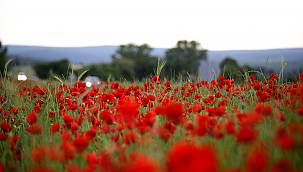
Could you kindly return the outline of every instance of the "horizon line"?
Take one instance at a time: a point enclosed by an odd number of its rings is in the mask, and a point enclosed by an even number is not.
[[[2,44],[2,46],[17,46],[32,47],[36,47],[53,48],[85,48],[102,47],[118,47],[122,45],[126,45],[128,44],[110,45],[107,44],[103,45],[97,45],[79,46],[51,46],[45,45],[27,44]],[[208,49],[204,47],[201,48],[208,50],[209,51],[243,51],[264,50],[270,50],[287,49],[302,49],[303,47],[303,46],[295,46],[291,47],[286,47],[268,48],[258,48],[252,49],[254,48],[236,49]],[[175,46],[168,48],[170,47],[153,47],[146,43],[144,43],[148,45],[153,49],[167,49],[174,48]],[[143,44],[139,44],[131,43],[137,45],[141,45]]]

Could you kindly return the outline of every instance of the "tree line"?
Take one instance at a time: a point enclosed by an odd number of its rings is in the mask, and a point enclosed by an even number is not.
[[[110,77],[114,80],[118,80],[122,79],[127,80],[142,80],[152,75],[155,75],[158,64],[158,57],[152,55],[152,48],[147,44],[138,45],[130,43],[131,44],[122,45],[118,47],[114,54],[112,54],[112,59],[111,63],[86,65],[83,70],[73,71],[74,73],[79,74],[85,70],[89,71],[85,74],[97,76],[102,80],[106,80]],[[182,40],[182,41],[178,41],[175,47],[167,50],[164,58],[161,58],[161,63],[166,62],[165,68],[162,70],[161,74],[169,79],[182,77],[185,78],[198,76],[198,71],[200,63],[200,60],[207,60],[207,50],[202,48],[199,42]],[[70,66],[69,61],[65,59],[57,61],[49,62],[40,62],[33,65],[34,70],[39,78],[44,79],[48,79],[52,73],[63,77],[68,78]]]
[[[74,71],[73,72],[78,75],[87,69],[86,75],[98,76],[102,80],[106,80],[110,78],[113,80],[142,80],[152,75],[160,75],[158,70],[156,71],[159,66],[158,57],[152,55],[152,48],[147,44],[138,45],[129,43],[131,44],[121,45],[112,56],[112,60],[111,63],[106,63],[87,65],[83,69]],[[161,71],[161,75],[168,79],[193,79],[198,77],[199,68],[201,60],[207,60],[207,50],[202,48],[199,42],[182,40],[177,42],[176,46],[167,50],[164,57],[160,60],[165,63],[163,70]],[[247,65],[240,66],[236,60],[231,57],[226,57],[220,64],[220,74],[227,78],[233,79],[237,82],[241,82],[245,76],[244,74],[247,73],[257,75],[263,74],[260,77],[268,76],[275,71],[259,67],[258,68]],[[61,77],[68,78],[70,71],[70,63],[66,58],[58,61],[47,62],[34,64],[33,67],[38,77],[42,79],[46,79],[50,77],[50,75],[55,74]],[[8,59],[6,56],[7,52],[7,48],[2,46],[1,41],[0,42],[0,73],[3,74],[5,64]],[[285,76],[285,81],[293,81],[297,80],[297,74],[291,73]]]
[[[104,80],[110,76],[115,79],[119,79],[122,78],[128,80],[141,80],[148,77],[148,76],[156,74],[156,70],[158,63],[158,57],[152,55],[152,49],[149,45],[145,44],[140,45],[130,44],[125,45],[121,45],[117,50],[112,56],[112,62],[108,64],[95,64],[88,67],[89,71],[88,72],[89,75],[95,75],[99,77]],[[162,71],[162,75],[168,78],[193,77],[198,75],[198,71],[200,63],[200,60],[207,60],[207,50],[201,48],[200,43],[195,41],[191,41],[181,40],[183,41],[178,41],[175,47],[167,50],[163,59],[160,59],[165,62],[165,66]]]

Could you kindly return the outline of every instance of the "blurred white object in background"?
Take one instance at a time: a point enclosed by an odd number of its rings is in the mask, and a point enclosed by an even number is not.
[[[84,81],[85,82],[87,87],[91,87],[93,85],[97,85],[101,83],[100,79],[96,76],[87,76]]]
[[[18,75],[17,79],[19,80],[17,81],[26,81],[27,80],[27,76],[22,72],[19,72]]]
[[[92,83],[88,81],[87,83],[86,81],[86,87],[91,87],[92,85]]]

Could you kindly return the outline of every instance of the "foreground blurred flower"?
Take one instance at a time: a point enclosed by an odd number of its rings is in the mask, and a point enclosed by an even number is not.
[[[250,150],[246,158],[246,167],[248,171],[249,172],[260,172],[267,171],[268,165],[268,156],[265,150],[265,149],[257,147]]]
[[[31,171],[34,172],[54,172],[56,171],[45,167],[37,167],[39,168],[35,168],[35,169]]]
[[[257,132],[254,128],[246,126],[241,126],[240,129],[236,135],[237,141],[239,143],[246,143],[251,142],[256,140],[257,136]]]
[[[30,125],[27,129],[26,127],[26,131],[30,133],[31,134],[41,134],[42,130],[42,126],[38,124],[34,124]]]
[[[80,152],[85,150],[87,147],[89,143],[89,139],[85,136],[80,136],[76,138],[75,138],[73,142],[73,144],[76,149],[76,150]]]
[[[157,164],[151,159],[145,156],[141,155],[132,155],[135,156],[132,160],[124,167],[122,171],[129,172],[158,172],[159,170],[159,168]]]
[[[2,163],[1,161],[0,164],[0,172],[4,172],[5,168],[3,164]]]
[[[282,159],[280,160],[279,160],[273,165],[272,172],[293,172],[296,171],[292,169],[290,161],[287,159]]]
[[[218,169],[218,162],[216,154],[214,149],[212,146],[208,145],[199,146],[191,143],[180,142],[173,146],[169,152],[168,151],[167,162],[167,168],[168,172],[216,172]]]
[[[275,142],[279,147],[285,150],[289,150],[293,148],[295,143],[295,141],[293,137],[289,134],[285,128],[282,127],[278,129],[276,133]]]
[[[8,135],[2,132],[0,132],[0,141],[5,141],[8,137]]]
[[[134,122],[139,112],[139,104],[134,99],[127,97],[123,98],[122,98],[119,100],[117,108],[118,114],[117,114],[119,119],[122,123],[131,124]]]

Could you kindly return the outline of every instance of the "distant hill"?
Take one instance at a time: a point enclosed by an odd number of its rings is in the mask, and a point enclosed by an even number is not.
[[[57,60],[65,58],[69,60],[72,63],[88,64],[97,63],[107,63],[111,62],[111,56],[116,50],[119,46],[104,46],[82,47],[52,47],[34,46],[12,45],[6,45],[8,48],[8,54],[12,56],[18,57],[20,59],[42,61],[48,61]],[[287,64],[286,70],[296,70],[303,67],[303,48],[289,48],[287,49],[279,49],[257,50],[236,50],[214,51],[209,50],[208,55],[208,60],[211,64],[217,68],[220,62],[227,56],[229,56],[237,60],[240,65],[248,64],[254,66],[264,66],[272,69],[279,70],[281,60],[284,59]],[[154,48],[151,54],[163,57],[167,48]]]
[[[229,56],[237,60],[240,65],[244,65],[247,64],[253,66],[262,66],[276,70],[280,69],[280,65],[283,60],[285,61],[286,65],[286,69],[289,70],[301,68],[303,68],[303,48],[289,48],[287,49],[279,49],[257,50],[238,50],[216,51],[209,51],[209,60],[219,63],[227,56]]]
[[[65,58],[69,60],[72,63],[93,64],[91,63],[109,63],[111,60],[111,55],[116,51],[117,47],[118,46],[107,46],[85,47],[54,47],[32,46],[9,45],[8,45],[8,55],[15,56],[21,58],[28,58],[33,60],[44,61],[48,61],[57,60]]]
[[[90,64],[97,63],[107,63],[111,62],[111,55],[117,50],[118,46],[103,46],[81,47],[55,47],[33,46],[11,45],[7,45],[8,51],[8,55],[13,56],[40,61],[48,61],[57,60],[65,58],[69,60],[72,63]],[[162,56],[166,49],[164,48],[155,48],[152,53],[154,55],[158,55]]]

